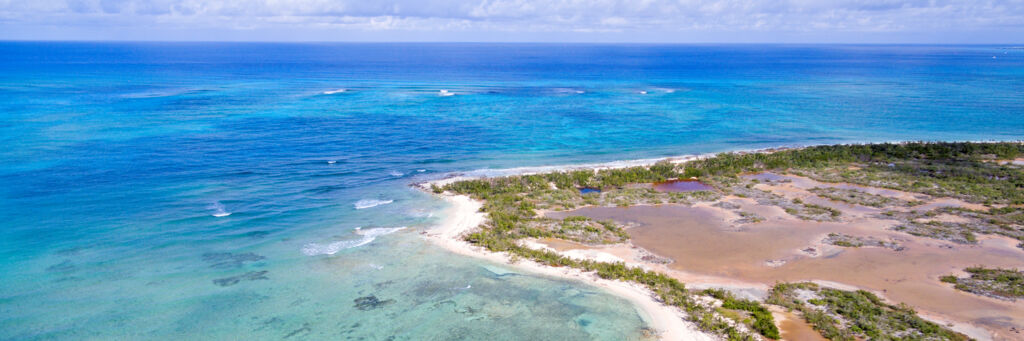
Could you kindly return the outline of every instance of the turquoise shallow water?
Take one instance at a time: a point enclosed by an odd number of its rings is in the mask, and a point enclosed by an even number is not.
[[[516,167],[599,162],[790,145],[900,140],[1019,140],[1024,134],[1024,52],[995,46],[676,46],[632,45],[0,43],[0,217],[0,339],[217,338],[292,339],[631,339],[640,338],[644,324],[633,306],[587,285],[521,274],[506,274],[493,264],[452,255],[423,242],[417,234],[438,222],[445,204],[407,187],[410,183],[451,173]]]

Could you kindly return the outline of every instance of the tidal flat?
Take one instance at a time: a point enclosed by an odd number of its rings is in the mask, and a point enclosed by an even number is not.
[[[900,221],[877,218],[888,207],[874,208],[814,198],[806,189],[828,185],[804,178],[782,175],[783,179],[798,180],[779,185],[758,185],[762,188],[839,210],[844,219],[836,222],[807,221],[790,215],[779,207],[759,204],[753,199],[728,196],[716,201],[689,205],[672,204],[626,207],[589,207],[546,215],[554,218],[565,216],[584,216],[597,220],[612,220],[633,226],[627,230],[632,244],[673,261],[667,267],[678,272],[678,278],[689,284],[714,285],[717,277],[728,283],[738,281],[769,286],[777,282],[826,281],[844,284],[878,293],[891,300],[906,303],[925,313],[953,321],[964,321],[995,330],[1006,330],[1024,324],[1024,305],[951,290],[950,286],[937,280],[941,276],[978,264],[1011,268],[1024,267],[1024,252],[1016,247],[1017,241],[1006,237],[985,236],[974,246],[912,235],[893,230]],[[899,245],[901,251],[875,246],[846,247],[824,243],[829,234],[839,234],[889,241]],[[741,218],[735,211],[755,212],[764,218],[763,222],[742,224],[732,223]],[[722,208],[716,203],[727,203],[737,207],[734,211]],[[573,250],[562,242],[560,250]]]

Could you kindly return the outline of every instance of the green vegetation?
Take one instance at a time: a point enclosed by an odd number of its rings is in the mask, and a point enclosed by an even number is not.
[[[880,208],[896,204],[901,206],[910,207],[919,205],[924,203],[921,201],[906,201],[873,194],[858,190],[830,187],[816,187],[809,190],[817,195],[831,200],[864,206]]]
[[[963,244],[977,244],[976,234],[994,234],[1001,235],[1016,239],[1021,242],[1018,247],[1024,248],[1024,208],[1009,206],[1000,208],[992,208],[986,211],[973,210],[954,207],[943,207],[924,212],[913,211],[909,212],[889,211],[883,213],[884,218],[900,220],[901,224],[893,228],[915,235],[945,240]],[[940,220],[940,215],[958,216],[959,220]]]
[[[865,291],[846,291],[821,287],[813,283],[782,283],[775,286],[770,293],[768,302],[798,311],[809,324],[826,338],[841,341],[862,339],[879,340],[969,340],[967,336],[953,331],[919,317],[913,309],[903,304],[890,306],[872,293]]]
[[[623,228],[611,220],[595,221],[589,218],[581,216],[571,216],[560,220],[540,218],[530,221],[529,227],[529,231],[538,231],[536,237],[551,237],[574,241],[586,244],[610,244],[623,242],[629,239],[629,236]]]
[[[887,188],[942,197],[952,197],[971,202],[993,205],[1017,205],[990,208],[988,212],[943,208],[931,214],[948,213],[970,219],[968,223],[923,220],[919,213],[887,212],[886,217],[894,217],[904,222],[895,229],[911,234],[969,244],[977,243],[977,234],[998,234],[1021,240],[1020,247],[1024,249],[1024,209],[1019,206],[1024,203],[1024,168],[1010,164],[1002,164],[992,161],[1011,159],[1024,155],[1024,144],[1017,142],[1000,143],[920,143],[820,146],[769,153],[727,154],[687,163],[685,173],[704,175],[716,180],[747,172],[772,171],[800,174],[822,182],[847,182],[866,186]],[[780,202],[769,194],[739,186],[733,186],[725,190],[740,196],[754,198],[762,203],[782,207],[787,213],[806,220],[833,221],[839,217],[825,214],[830,208],[796,202],[792,205]],[[816,194],[836,200],[870,205],[883,200],[881,196],[819,189]],[[897,203],[904,206],[916,206],[921,202],[910,201]],[[728,184],[727,180],[717,182],[717,187]]]
[[[802,204],[804,207],[805,215],[814,216],[827,214],[833,218],[837,218],[841,215],[841,211],[828,207],[818,205],[814,204],[804,203],[797,201],[798,199],[793,201],[797,204]]]
[[[749,182],[742,178],[738,177],[733,178],[716,176],[707,181],[714,184],[720,191],[744,198],[748,198],[756,201],[761,205],[781,207],[788,214],[803,220],[818,221],[838,221],[841,215],[840,211],[828,207],[807,203],[799,199],[790,200],[784,197],[771,192],[752,187],[753,182]],[[742,213],[736,212],[742,216]]]
[[[831,182],[849,182],[867,186],[889,188],[938,196],[956,197],[973,202],[1024,204],[1024,174],[1018,166],[1004,165],[989,161],[1011,159],[1024,155],[1024,144],[1016,142],[996,143],[980,143],[952,142],[948,143],[920,143],[820,146],[780,151],[772,153],[728,153],[705,159],[693,161],[687,164],[686,174],[709,175],[727,175],[774,170],[793,170],[820,181]]]
[[[874,237],[863,237],[855,236],[839,233],[831,233],[824,239],[823,243],[844,247],[849,247],[854,248],[868,246],[887,248],[896,251],[902,251],[906,248],[895,242],[891,241],[884,241]]]
[[[991,269],[978,266],[964,269],[970,276],[966,278],[961,278],[951,275],[941,277],[940,280],[944,282],[953,284],[956,289],[980,295],[1007,300],[1015,300],[1018,298],[1024,298],[1024,272],[1012,269]]]
[[[743,224],[750,223],[756,223],[761,222],[765,220],[765,218],[761,216],[751,212],[741,211],[736,212],[742,217],[733,223]]]
[[[731,318],[747,325],[752,329],[764,336],[773,339],[780,339],[779,330],[775,324],[771,312],[765,307],[758,302],[749,300],[739,299],[735,297],[727,291],[720,289],[706,289],[703,294],[722,300],[722,308],[734,311],[743,311],[750,315],[750,319],[743,318],[743,316],[738,314],[731,314]]]

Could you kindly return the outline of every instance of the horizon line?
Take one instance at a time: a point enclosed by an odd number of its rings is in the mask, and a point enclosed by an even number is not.
[[[988,43],[926,43],[904,42],[640,42],[618,41],[441,41],[367,41],[351,40],[347,41],[339,40],[227,40],[148,40],[112,39],[106,40],[88,39],[11,39],[0,38],[0,43],[29,43],[33,42],[46,43],[243,43],[288,44],[489,44],[498,45],[505,44],[509,45],[522,44],[551,45],[793,45],[836,45],[859,46],[993,46],[1024,45],[1024,42]]]

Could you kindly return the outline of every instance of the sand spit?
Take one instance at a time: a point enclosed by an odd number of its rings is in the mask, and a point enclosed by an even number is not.
[[[424,233],[426,239],[446,249],[458,254],[479,258],[498,263],[509,264],[518,269],[536,274],[581,281],[594,285],[631,302],[638,308],[649,327],[657,331],[660,339],[667,340],[714,340],[715,338],[698,330],[693,324],[686,321],[684,313],[677,308],[664,305],[656,300],[652,292],[638,284],[602,279],[591,273],[585,273],[577,269],[548,267],[535,262],[524,260],[513,261],[509,255],[502,253],[494,253],[466,242],[460,237],[479,226],[485,221],[485,214],[478,211],[483,204],[466,196],[443,195],[444,199],[452,204],[440,225]]]

